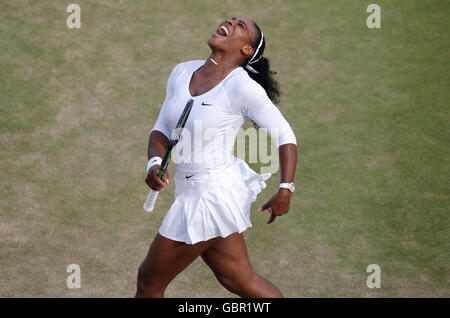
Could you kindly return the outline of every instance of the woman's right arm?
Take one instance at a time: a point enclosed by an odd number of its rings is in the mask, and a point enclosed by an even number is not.
[[[168,146],[169,142],[168,138],[164,134],[157,130],[153,130],[150,135],[148,145],[148,159],[152,158],[156,156],[162,158]],[[155,165],[150,169],[148,173],[145,181],[148,186],[155,191],[159,191],[163,189],[165,185],[169,183],[169,177],[167,169],[166,171],[163,180],[160,179],[157,174],[159,173],[161,166],[159,165]]]
[[[178,64],[172,71],[168,79],[166,89],[166,96],[157,120],[150,134],[148,145],[148,160],[156,156],[162,158],[168,146],[169,142],[168,136],[171,134],[170,127],[168,123],[168,117],[171,113],[168,109],[168,103],[174,92],[174,80],[176,76]],[[163,180],[162,180],[156,175],[160,172],[161,165],[154,165],[148,172],[145,182],[152,189],[158,191],[162,190],[165,184],[169,183],[168,171],[166,170]]]
[[[150,135],[148,145],[148,159],[157,156],[162,158],[167,148],[169,143],[169,139],[161,132],[157,130],[153,130]]]

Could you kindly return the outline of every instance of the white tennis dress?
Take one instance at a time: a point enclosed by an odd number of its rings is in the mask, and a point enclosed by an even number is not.
[[[290,143],[296,144],[296,138],[290,126],[278,109],[270,100],[262,87],[250,77],[242,67],[235,68],[227,77],[209,91],[197,96],[191,96],[189,86],[194,71],[204,64],[206,60],[194,60],[178,64],[171,73],[168,80],[165,100],[153,129],[161,132],[169,139],[188,100],[193,98],[194,104],[180,140],[176,146],[173,157],[175,164],[175,200],[166,215],[159,230],[160,235],[173,240],[193,244],[219,236],[224,237],[236,232],[240,233],[252,226],[250,219],[250,206],[256,199],[257,194],[266,187],[265,181],[272,175],[258,174],[249,167],[246,162],[233,156],[232,152],[238,130],[247,119],[252,119],[260,128],[266,128],[268,133],[274,140],[277,146]]]

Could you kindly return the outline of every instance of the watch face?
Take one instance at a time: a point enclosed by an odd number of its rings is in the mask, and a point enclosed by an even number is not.
[[[295,186],[292,182],[289,186],[290,191],[293,192],[295,191]]]

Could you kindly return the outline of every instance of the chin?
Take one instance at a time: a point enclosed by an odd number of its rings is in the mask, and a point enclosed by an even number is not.
[[[207,42],[208,46],[212,49],[214,49],[218,47],[219,43],[217,43],[218,41],[213,37],[215,36],[211,36]]]

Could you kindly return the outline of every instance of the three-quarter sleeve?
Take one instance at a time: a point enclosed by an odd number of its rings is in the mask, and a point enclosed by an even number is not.
[[[171,130],[169,126],[169,117],[170,113],[168,104],[173,95],[174,91],[174,84],[177,71],[177,64],[172,71],[168,79],[166,89],[166,95],[159,114],[154,126],[150,133],[155,130],[162,132],[169,140],[171,136]]]
[[[165,135],[168,139],[170,139],[171,133],[168,123],[167,117],[168,113],[166,110],[167,108],[168,98],[167,94],[164,102],[162,106],[156,122],[155,123],[153,128],[150,132],[150,133],[154,131],[159,131]]]
[[[293,144],[297,144],[296,137],[291,127],[279,110],[272,102],[267,95],[264,89],[260,85],[255,82],[247,82],[247,85],[241,86],[240,93],[242,97],[240,102],[243,115],[252,120],[261,128],[267,129],[267,133],[273,138],[278,148],[282,145],[291,143]]]

